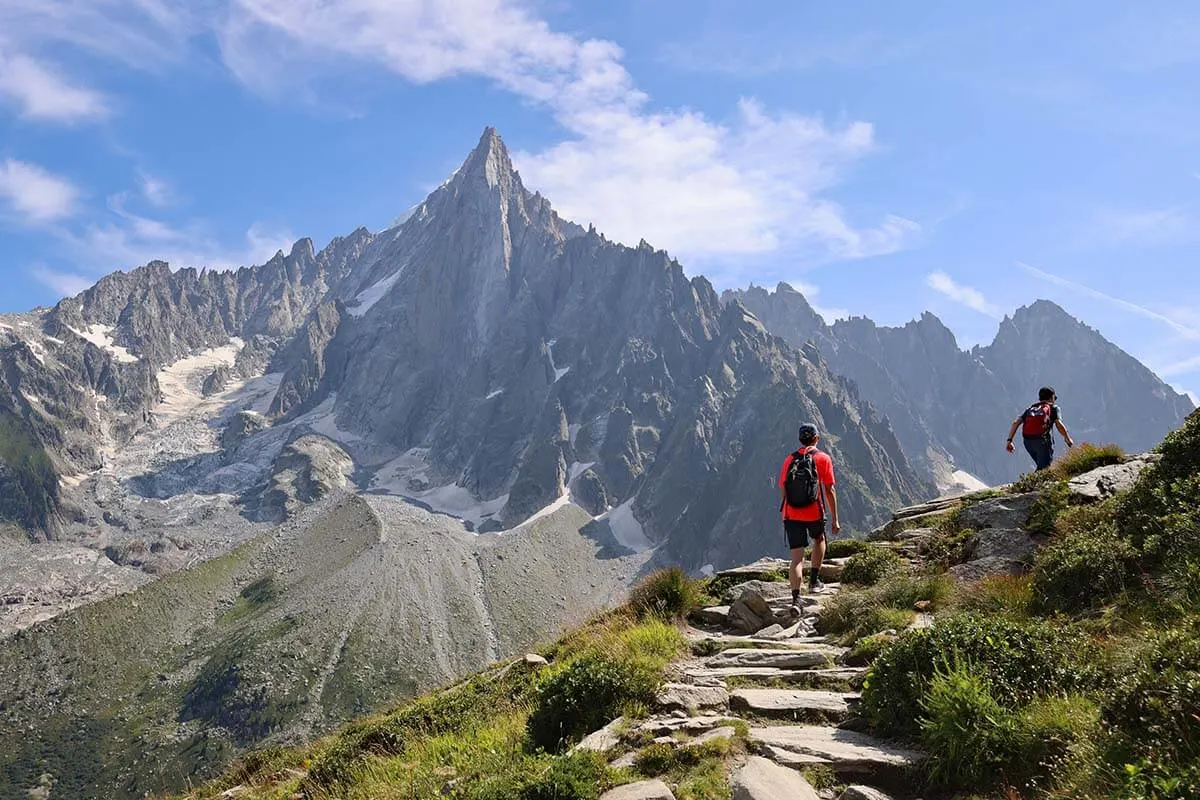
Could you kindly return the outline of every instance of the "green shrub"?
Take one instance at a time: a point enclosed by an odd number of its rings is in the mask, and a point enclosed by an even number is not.
[[[1022,617],[1027,616],[1033,601],[1032,579],[1026,575],[1015,576],[997,575],[966,584],[959,588],[956,603],[960,609],[993,614],[1001,614]]]
[[[1032,531],[1044,533],[1049,533],[1053,531],[1058,517],[1068,506],[1069,490],[1065,481],[1057,481],[1044,486],[1040,491],[1030,510],[1030,514],[1027,528]]]
[[[1124,785],[1115,796],[1120,800],[1194,800],[1200,796],[1200,760],[1189,764],[1171,764],[1149,759],[1143,759],[1134,764],[1126,764],[1124,774]]]
[[[1038,698],[1014,708],[1001,702],[993,695],[986,668],[950,656],[936,672],[922,700],[921,739],[930,754],[930,779],[933,784],[955,789],[988,789],[1007,785],[1021,790],[1020,796],[1026,796],[1039,785],[1046,789],[1075,772],[1089,772],[1096,758],[1089,744],[1097,729],[1098,711],[1094,703],[1079,695]]]
[[[842,591],[826,603],[817,621],[818,629],[822,634],[838,636],[841,643],[848,645],[863,637],[889,629],[902,631],[912,623],[914,616],[912,608],[919,601],[929,601],[933,610],[943,606],[953,594],[953,581],[946,574],[920,574],[897,572],[875,585],[864,589]]]
[[[1117,737],[1120,748],[1129,759],[1150,758],[1165,763],[1185,763],[1200,762],[1200,625],[1194,624],[1161,635],[1137,662],[1132,670],[1117,681],[1103,709],[1104,723]]]
[[[872,545],[866,541],[861,539],[845,538],[847,539],[832,539],[827,542],[825,557],[830,558],[844,558],[852,556],[870,549]]]
[[[701,605],[702,592],[697,582],[691,579],[683,569],[677,566],[657,570],[648,576],[631,591],[630,602],[640,617],[655,616],[666,619],[679,618],[683,617]]]
[[[897,571],[902,567],[903,563],[899,556],[889,549],[881,547],[873,547],[849,558],[842,573],[840,582],[867,586],[875,584],[885,577]]]
[[[528,723],[528,729],[533,746],[555,752],[565,743],[573,741],[603,726],[619,715],[625,706],[631,703],[651,703],[658,681],[658,673],[636,662],[615,660],[605,655],[594,654],[583,656],[565,668],[554,673],[540,685]]]
[[[871,591],[881,604],[892,608],[911,609],[918,601],[929,602],[931,610],[942,608],[952,599],[954,591],[954,581],[948,574],[939,572],[911,573],[898,572],[893,574],[873,587]]]
[[[1115,598],[1124,590],[1131,563],[1136,554],[1131,545],[1120,536],[1113,518],[1111,506],[1104,505],[1071,508],[1061,514],[1056,524],[1057,536],[1039,552],[1036,558],[1032,578],[1032,592],[1037,605],[1046,610],[1073,613],[1095,608]]]
[[[603,754],[581,751],[549,760],[548,769],[532,771],[527,777],[528,782],[522,787],[519,796],[520,800],[596,800],[607,781],[608,768]]]
[[[930,628],[909,632],[877,658],[864,682],[862,703],[865,714],[878,729],[887,734],[916,735],[921,703],[931,681],[948,653],[978,666],[995,699],[1003,703],[1024,702],[1036,697],[1094,685],[1098,679],[1092,668],[1080,666],[1096,662],[1089,654],[1094,648],[1087,639],[1072,630],[1033,620],[1028,621],[966,613],[941,618]]]
[[[929,777],[932,784],[953,789],[987,788],[997,783],[1013,753],[1019,749],[1020,727],[1016,716],[993,697],[983,670],[964,660],[953,664],[945,663],[938,667],[920,701],[921,717],[920,721],[921,739],[930,754]]]
[[[885,649],[896,641],[896,637],[884,634],[873,634],[859,639],[853,646],[845,658],[845,663],[849,666],[866,666],[874,662]]]
[[[1084,474],[1100,467],[1121,463],[1127,459],[1123,449],[1115,444],[1094,445],[1089,443],[1082,443],[1068,450],[1055,460],[1050,468],[1061,481]]]

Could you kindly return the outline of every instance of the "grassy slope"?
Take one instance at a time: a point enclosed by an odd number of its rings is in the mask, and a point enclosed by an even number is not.
[[[606,763],[621,751],[602,756],[569,752],[569,745],[597,723],[590,721],[569,731],[556,755],[554,745],[538,741],[546,719],[574,722],[579,714],[606,720],[621,713],[631,718],[647,713],[651,693],[667,663],[685,650],[685,641],[666,608],[640,618],[631,605],[595,618],[542,651],[550,664],[532,667],[522,659],[500,664],[461,683],[423,697],[383,715],[360,720],[305,748],[261,752],[242,761],[229,773],[185,796],[191,800],[217,797],[235,785],[249,790],[237,796],[254,800],[291,797],[298,793],[310,798],[420,798],[446,796],[463,799],[594,800],[604,789],[650,776],[662,776],[679,785],[677,796],[684,800],[716,800],[729,797],[726,763],[737,743],[657,751],[653,749],[631,769],[613,770]],[[578,709],[564,717],[554,715],[565,709]],[[699,598],[689,594],[688,604]]]

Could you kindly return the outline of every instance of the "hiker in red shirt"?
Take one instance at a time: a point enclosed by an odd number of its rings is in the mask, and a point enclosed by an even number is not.
[[[1061,413],[1056,403],[1057,397],[1053,387],[1042,387],[1039,391],[1039,399],[1022,413],[1011,425],[1006,442],[1006,449],[1009,454],[1014,452],[1013,440],[1018,428],[1022,429],[1024,447],[1034,461],[1037,472],[1048,468],[1053,460],[1053,445],[1052,432],[1056,427],[1068,448],[1073,447],[1073,441],[1061,419]]]
[[[815,425],[806,423],[799,427],[800,448],[785,459],[780,474],[781,512],[791,558],[790,575],[793,606],[798,606],[798,598],[802,583],[802,568],[806,546],[812,541],[811,567],[809,575],[809,591],[814,592],[824,588],[819,573],[825,552],[825,531],[826,509],[828,510],[832,534],[836,535],[840,529],[832,458],[815,447],[820,439]]]

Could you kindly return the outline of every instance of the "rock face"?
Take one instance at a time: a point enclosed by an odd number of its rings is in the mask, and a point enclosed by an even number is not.
[[[1144,454],[1133,458],[1124,463],[1101,467],[1072,479],[1067,483],[1071,501],[1077,503],[1099,502],[1131,488],[1142,471],[1158,458],[1151,454]]]
[[[1011,458],[997,445],[1011,420],[1035,398],[1038,387],[1049,384],[1057,390],[1068,427],[1077,441],[1115,442],[1130,452],[1141,452],[1157,444],[1168,431],[1178,427],[1194,406],[1188,398],[1174,391],[1140,363],[1050,301],[1040,300],[1004,319],[992,344],[963,351],[950,330],[930,312],[900,328],[881,327],[861,316],[826,325],[801,294],[781,283],[773,293],[758,287],[722,295],[727,302],[739,302],[755,314],[767,328],[797,346],[812,341],[833,371],[855,380],[861,395],[885,413],[915,465],[926,475],[949,485],[951,470],[962,469],[993,485],[1009,482],[1029,467],[1023,453]]]

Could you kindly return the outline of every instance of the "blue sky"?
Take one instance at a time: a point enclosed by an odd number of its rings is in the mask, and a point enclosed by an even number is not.
[[[928,309],[940,315],[966,345],[989,341],[1004,314],[1041,296],[1055,300],[1184,389],[1200,391],[1200,281],[1195,280],[1200,225],[1200,6],[1189,2],[912,2],[778,2],[491,0],[2,0],[0,24],[0,311],[50,304],[110,271],[161,257],[176,265],[230,266],[260,262],[300,235],[319,244],[362,225],[380,230],[454,170],[488,124],[501,131],[527,184],[546,193],[563,214],[632,244],[645,237],[721,288],[786,280],[803,287],[826,315],[863,314],[897,325]]]

